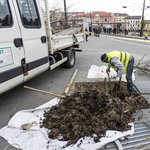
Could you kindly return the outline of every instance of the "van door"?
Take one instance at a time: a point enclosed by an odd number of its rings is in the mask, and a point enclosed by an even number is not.
[[[22,66],[24,61],[23,61],[25,56],[24,55],[23,44],[21,35],[18,24],[16,16],[14,7],[13,6],[12,0],[0,0],[0,94],[23,82],[23,68]]]
[[[38,0],[13,0],[20,28],[23,41],[24,48],[25,52],[25,60],[27,67],[28,74],[29,75],[25,76],[24,81],[25,81],[42,72],[49,68],[48,48],[46,37],[46,32],[42,14],[41,13],[41,8],[39,5],[39,4]]]

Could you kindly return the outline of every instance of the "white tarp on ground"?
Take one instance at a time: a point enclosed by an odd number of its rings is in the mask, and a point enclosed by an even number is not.
[[[128,135],[132,135],[134,132],[134,124],[130,123],[131,127],[132,126],[131,130],[123,132],[113,131],[106,131],[106,136],[100,139],[101,142],[95,143],[92,137],[84,137],[84,139],[82,138],[74,145],[69,146],[65,148],[63,148],[67,143],[69,141],[66,141],[52,140],[48,138],[48,129],[42,128],[40,128],[40,122],[42,122],[43,118],[44,111],[48,111],[50,107],[54,106],[54,105],[58,104],[59,100],[58,98],[55,98],[35,109],[25,110],[20,111],[14,115],[12,119],[7,123],[9,124],[1,129],[0,130],[0,136],[7,140],[9,144],[13,145],[14,147],[19,148],[18,145],[19,145],[21,149],[26,150],[62,150],[60,149],[69,150],[81,150],[81,148],[85,150],[95,150],[105,145],[106,144]],[[99,67],[93,64],[89,70],[87,79],[88,78],[108,78],[106,71],[107,66],[103,66]],[[116,73],[111,67],[110,72],[110,78],[115,78],[116,74]],[[125,76],[123,76],[121,81],[126,81]],[[27,130],[23,130],[21,126],[23,125],[23,127],[27,128]],[[132,77],[135,81],[135,77],[133,72],[133,76]],[[81,145],[80,143],[81,139],[82,141]],[[76,145],[80,145],[79,147]]]
[[[108,76],[106,72],[106,70],[107,66],[99,66],[101,67],[94,65],[92,65],[89,70],[88,73],[87,79],[88,78],[108,78]],[[117,73],[116,72],[113,68],[110,68],[110,74],[109,72],[110,78],[115,78]],[[122,75],[121,81],[127,82],[126,81],[125,75],[126,74]],[[135,73],[134,75],[135,69],[132,74],[132,79],[134,82],[135,78]]]
[[[131,130],[123,132],[113,131],[106,131],[106,136],[100,139],[101,142],[95,143],[93,140],[93,138],[89,137],[82,138],[74,145],[69,146],[65,148],[63,148],[67,143],[67,141],[64,141],[52,140],[48,138],[48,129],[42,128],[40,128],[40,123],[44,117],[43,118],[44,111],[50,110],[49,109],[49,108],[57,104],[58,104],[59,100],[58,98],[55,98],[35,109],[25,110],[20,111],[15,114],[9,122],[8,125],[0,129],[0,136],[7,140],[9,144],[13,145],[14,147],[19,148],[18,145],[19,145],[21,149],[26,150],[62,150],[60,149],[67,150],[81,150],[81,148],[85,150],[95,150],[101,147],[110,142],[115,141],[115,140],[128,135],[132,135],[134,132],[134,124],[130,123],[131,127],[132,126]],[[29,126],[27,126],[26,127],[30,128],[28,130],[24,130],[20,127],[25,124]],[[84,142],[80,143],[81,139]],[[80,144],[79,148],[77,145]]]

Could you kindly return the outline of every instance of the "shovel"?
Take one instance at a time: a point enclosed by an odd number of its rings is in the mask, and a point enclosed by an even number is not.
[[[116,94],[115,96],[117,97],[117,91],[121,90],[120,89],[121,76],[118,83],[119,84],[115,83],[115,88],[114,86],[113,91],[115,91],[115,95]]]
[[[115,87],[117,87],[118,92],[120,88],[121,76],[118,83],[118,84],[115,85]]]
[[[110,79],[109,72],[107,72],[109,81],[110,88],[112,97],[113,97],[113,88],[111,86]]]

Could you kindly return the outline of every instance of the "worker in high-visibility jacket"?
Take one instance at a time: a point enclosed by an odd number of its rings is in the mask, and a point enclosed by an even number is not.
[[[147,39],[148,41],[148,34],[146,30],[145,35],[144,41],[145,40]]]
[[[133,85],[132,76],[133,71],[134,67],[134,57],[130,54],[126,52],[114,51],[110,52],[106,54],[105,52],[101,57],[102,62],[104,62],[109,63],[107,68],[106,71],[106,72],[110,72],[110,67],[112,67],[117,73],[116,77],[116,81],[117,83],[120,79],[121,81],[122,74],[125,74],[126,72],[127,88],[127,89],[129,93],[129,97],[131,97],[131,99],[134,95]]]

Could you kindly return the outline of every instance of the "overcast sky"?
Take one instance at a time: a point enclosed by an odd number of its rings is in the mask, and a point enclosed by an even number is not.
[[[69,11],[79,11],[83,12],[98,11],[102,11],[118,13],[126,13],[131,16],[135,16],[136,15],[140,16],[142,15],[142,11],[143,5],[144,0],[66,0],[66,6],[73,5]],[[49,3],[50,7],[54,5],[56,2],[60,2],[60,6],[61,4],[63,8],[64,7],[64,3],[63,5],[64,0],[49,0]],[[150,20],[150,8],[146,9],[145,8],[144,15],[145,13],[145,18],[146,20]],[[145,0],[145,6],[150,6],[150,0]],[[122,6],[127,6],[127,8],[122,8]]]

